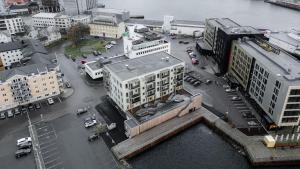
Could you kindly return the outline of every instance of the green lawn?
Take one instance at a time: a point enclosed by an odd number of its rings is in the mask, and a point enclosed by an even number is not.
[[[96,39],[83,39],[78,46],[68,45],[70,46],[65,47],[65,55],[70,56],[73,58],[81,57],[83,53],[88,55],[93,53],[92,52],[97,50],[98,51],[104,52],[105,50],[105,46],[107,43],[108,42],[98,40]]]

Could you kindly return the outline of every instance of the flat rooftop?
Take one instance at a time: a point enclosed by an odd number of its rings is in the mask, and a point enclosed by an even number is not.
[[[128,12],[130,12],[124,9],[120,9],[108,8],[94,8],[90,10],[93,12],[97,12],[106,13],[118,14],[122,14]]]
[[[92,61],[85,64],[92,69],[94,71],[96,71],[103,68],[104,66],[104,65],[118,62],[128,59],[126,56],[116,56],[118,57],[113,57],[105,58],[103,57],[98,60],[94,61]]]
[[[148,74],[152,72],[160,70],[168,67],[173,66],[180,64],[184,64],[184,62],[177,58],[167,53],[163,52],[159,52],[159,53],[152,54],[132,59],[126,60],[120,62],[107,65],[104,67],[116,76],[121,80],[124,81],[128,80],[133,79],[139,76]],[[168,62],[166,59],[168,56]]]
[[[171,25],[185,25],[198,26],[205,27],[205,23],[202,21],[198,21],[184,20],[173,20],[171,23]]]
[[[141,44],[148,41],[153,41],[157,40],[162,39],[162,36],[155,32],[150,30],[145,25],[139,24],[133,24],[135,25],[127,26],[128,30],[128,39],[131,40],[133,45],[136,45]]]
[[[300,61],[288,54],[283,51],[278,52],[280,53],[271,52],[273,51],[268,51],[264,49],[252,40],[248,40],[244,42],[242,41],[237,41],[238,44],[253,57],[259,62],[260,62],[266,66],[271,72],[275,74],[279,77],[284,77],[284,79],[291,82],[294,81],[298,81],[299,84],[300,82]]]
[[[0,44],[0,52],[10,51],[19,49],[23,48],[23,46],[21,42],[19,41],[13,41],[15,42],[1,43]]]
[[[139,19],[128,19],[126,22],[126,23],[131,24],[141,24],[147,26],[153,26],[162,27],[163,23],[164,22],[159,20],[155,20]]]
[[[298,46],[300,49],[300,40],[299,41],[291,37],[292,33],[282,32],[276,32],[278,33],[273,33],[269,36],[275,39],[277,39],[287,43],[294,46]],[[300,38],[300,35],[298,35],[299,37]]]
[[[59,14],[57,13],[48,13],[43,12],[36,14],[31,17],[36,17],[49,18],[53,18],[57,16]]]

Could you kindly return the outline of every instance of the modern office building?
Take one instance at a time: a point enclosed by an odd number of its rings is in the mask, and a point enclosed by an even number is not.
[[[130,58],[134,58],[156,53],[161,52],[165,52],[169,54],[170,54],[170,42],[169,42],[162,37],[162,35],[160,35],[154,32],[149,30],[149,28],[143,25],[133,25],[131,26],[127,26],[128,31],[124,34],[123,39],[124,52],[126,56]]]
[[[25,32],[24,27],[24,22],[22,18],[18,17],[19,16],[15,13],[1,13],[0,16],[0,31],[4,31],[7,30],[10,34],[14,35],[13,34],[23,33]]]
[[[171,94],[183,89],[183,77],[185,64],[184,62],[169,54],[164,52],[157,53],[148,55],[122,61],[110,64],[104,66],[103,74],[104,74],[105,87],[106,87],[108,96],[117,104],[119,108],[125,112],[128,111],[133,112],[141,106],[147,103],[152,102],[158,99],[163,99],[167,97]]]
[[[300,61],[276,47],[271,45],[266,41],[245,38],[233,42],[231,54],[229,73],[237,80],[262,109],[278,126],[294,126],[299,125],[300,109]]]
[[[125,31],[125,26],[124,21],[121,20],[116,17],[112,16],[96,16],[98,17],[93,17],[93,19],[92,23],[89,24],[90,30],[90,34],[91,36],[102,37],[113,38],[117,39],[121,38],[123,34]]]
[[[95,0],[63,0],[64,11],[66,15],[73,16],[82,14],[86,11],[97,7],[97,1]]]
[[[53,55],[49,55],[44,53],[40,53],[40,51],[44,51],[44,49],[36,49],[42,47],[38,43],[36,46],[37,41],[31,41],[31,44],[28,44],[28,51],[24,54],[29,59],[23,60],[17,65],[11,69],[0,71],[0,112],[9,109],[14,108],[21,105],[27,105],[27,104],[46,99],[50,97],[56,96],[61,93],[62,85],[61,73],[59,67],[56,62],[56,57]]]
[[[56,28],[66,30],[71,27],[71,22],[72,22],[70,17],[67,15],[62,15],[60,14],[56,16],[55,19],[55,26]]]
[[[235,22],[228,18],[213,18],[211,19],[207,19],[206,22],[206,27],[204,35],[204,41],[212,51],[214,59],[217,63],[221,74],[225,74],[227,72],[229,63],[229,59],[231,48],[232,41],[246,36],[247,37],[258,37],[263,38],[264,36],[265,35],[254,28],[249,26],[241,26]]]

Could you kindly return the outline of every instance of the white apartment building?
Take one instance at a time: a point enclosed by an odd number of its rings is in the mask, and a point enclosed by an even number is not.
[[[24,23],[23,19],[17,16],[17,14],[13,13],[3,13],[1,14],[0,15],[0,30],[6,30],[11,34],[23,33],[25,32],[24,27]]]
[[[77,25],[75,24],[81,23],[85,25],[88,25],[91,21],[91,16],[89,15],[78,15],[71,17],[72,26],[73,25]]]
[[[0,34],[0,43],[7,43],[12,41],[11,34],[7,31],[1,31]]]
[[[60,14],[58,13],[39,13],[37,14],[32,16],[33,20],[33,26],[36,28],[44,28],[52,26],[54,26],[60,29],[69,29],[67,28],[71,27],[71,19],[69,16]]]
[[[9,42],[7,43],[0,43],[0,59],[5,69],[6,68],[10,68],[11,65],[15,63],[20,62],[20,61],[23,57],[23,55],[22,50],[23,46],[21,42]]]
[[[90,30],[90,35],[93,36],[102,37],[113,38],[117,39],[121,38],[123,34],[125,31],[125,25],[123,21],[113,16],[96,16],[98,17],[94,17],[92,23],[89,24]]]
[[[166,40],[160,35],[156,33],[149,30],[149,28],[148,28],[143,25],[134,25],[130,26],[127,26],[127,28],[128,32],[125,33],[123,37],[124,51],[125,55],[130,58],[134,58],[143,56],[160,52],[165,52],[169,54],[170,54],[170,44],[171,43]]]
[[[0,72],[0,111],[2,111],[31,103],[51,97],[59,95],[61,91],[62,84],[61,75],[58,65],[52,62],[55,57],[44,54],[36,53],[31,56],[30,64],[12,69],[6,70]]]
[[[238,80],[250,95],[267,115],[279,126],[294,126],[299,125],[300,118],[300,63],[297,59],[266,42],[256,40],[242,39],[244,40],[234,41],[232,47],[229,73]]]
[[[169,54],[164,52],[157,53],[148,55],[122,61],[106,65],[105,65],[103,70],[105,86],[107,91],[108,96],[114,101],[119,108],[125,112],[132,112],[139,107],[147,103],[152,102],[158,99],[163,99],[180,90],[183,88],[183,79],[185,63],[184,62]]]

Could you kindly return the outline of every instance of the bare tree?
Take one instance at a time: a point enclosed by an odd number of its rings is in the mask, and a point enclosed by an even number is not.
[[[85,25],[81,23],[79,23],[75,25],[70,28],[67,34],[67,38],[71,41],[72,41],[73,45],[77,46],[84,37],[90,33],[90,29],[88,25]]]

